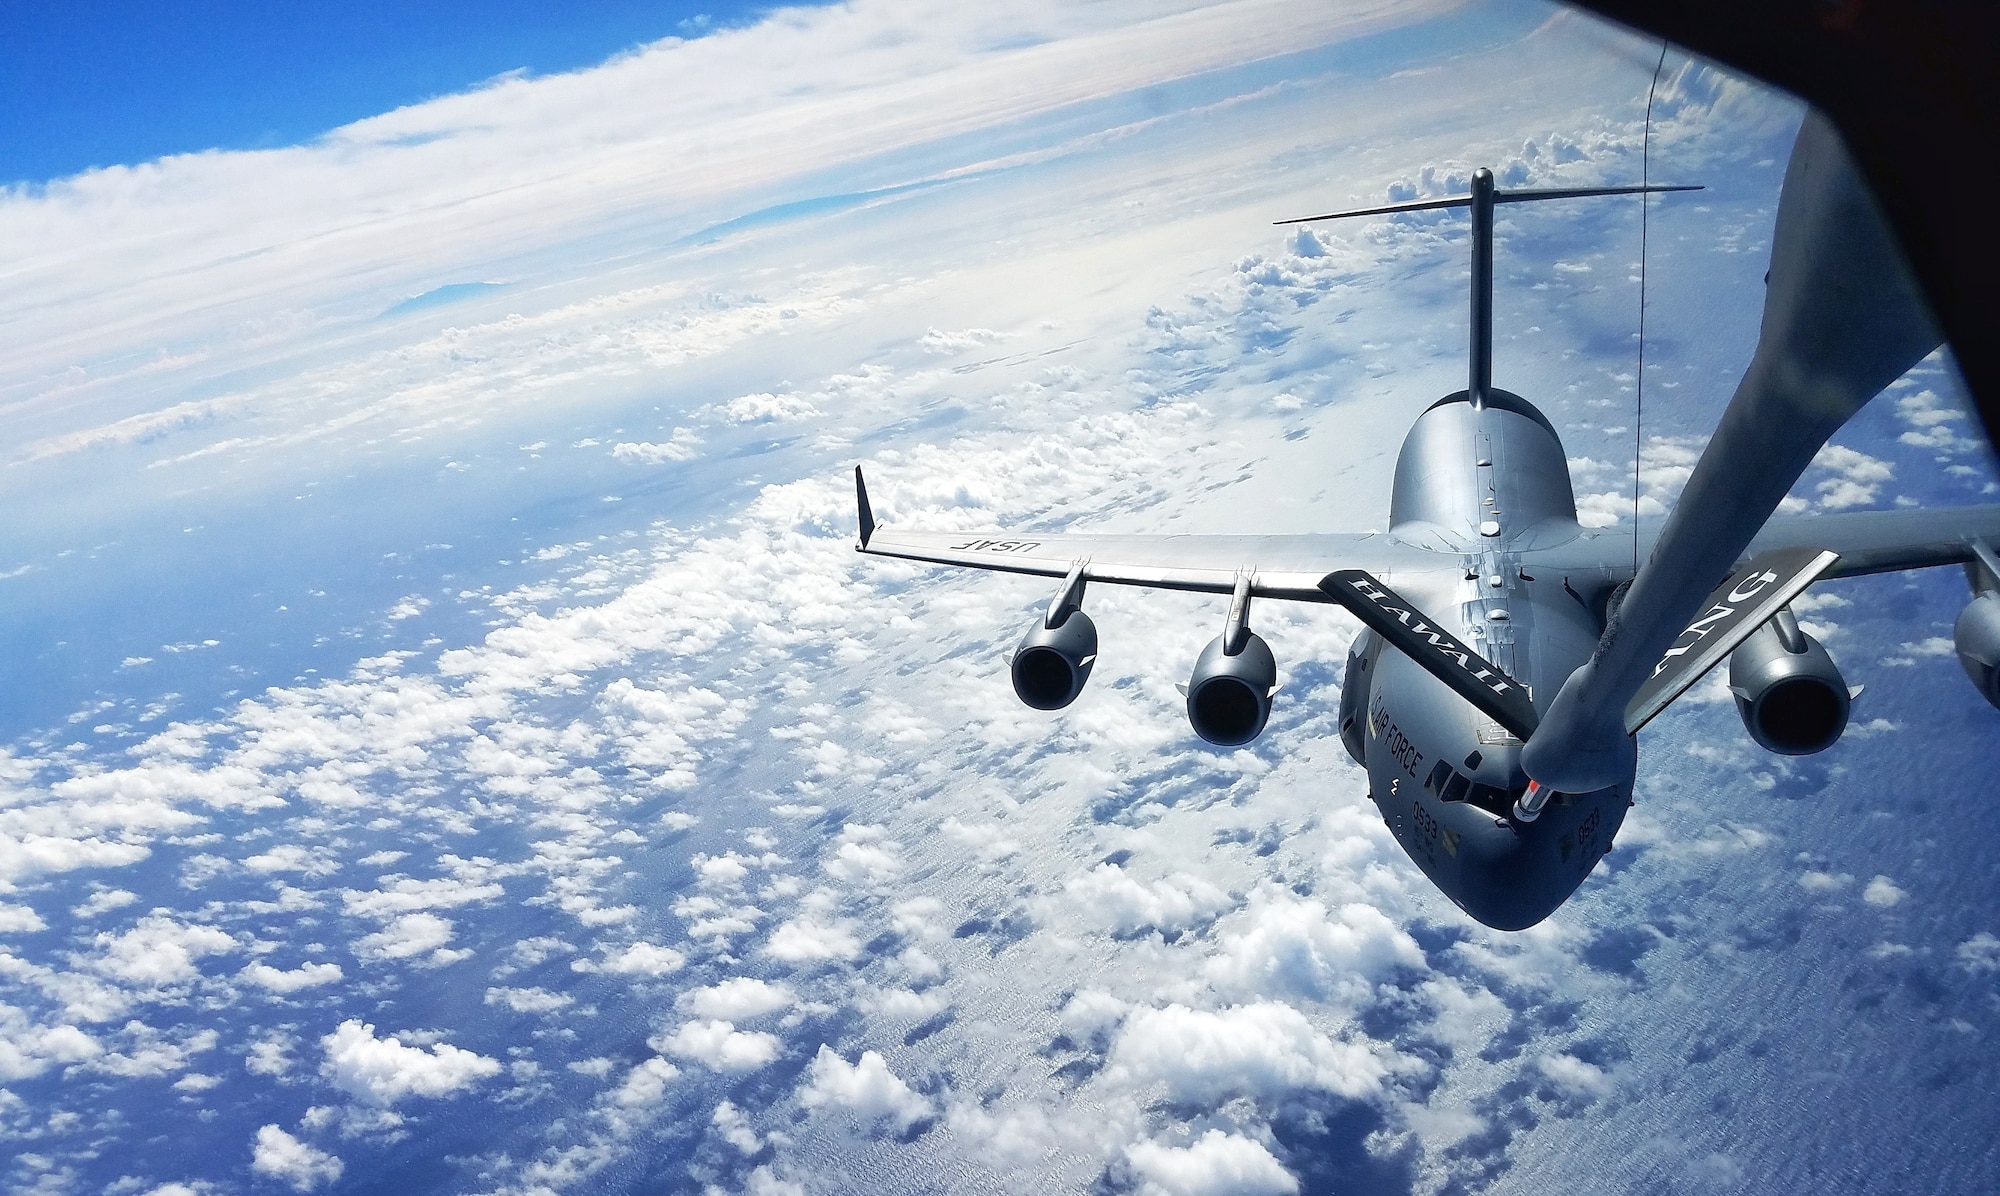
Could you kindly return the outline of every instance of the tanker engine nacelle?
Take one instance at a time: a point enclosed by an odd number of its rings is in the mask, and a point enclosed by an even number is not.
[[[1773,752],[1788,755],[1809,755],[1827,749],[1839,739],[1848,721],[1852,694],[1824,647],[1800,629],[1789,608],[1783,608],[1731,653],[1730,686],[1746,730],[1759,745]]]
[[[1048,619],[1038,619],[1021,640],[1011,661],[1011,678],[1018,697],[1031,708],[1053,711],[1070,705],[1082,691],[1096,659],[1098,642],[1095,624],[1082,610],[1071,608],[1061,612],[1061,620],[1051,627]]]
[[[1954,643],[1960,663],[1985,700],[2000,709],[2000,592],[1990,590],[1980,595],[1961,612],[1954,625]]]
[[[1273,654],[1263,639],[1245,629],[1215,637],[1200,654],[1186,689],[1186,705],[1190,724],[1198,736],[1216,746],[1236,747],[1254,740],[1266,726],[1276,685],[1276,666]],[[1236,651],[1228,651],[1234,638]]]

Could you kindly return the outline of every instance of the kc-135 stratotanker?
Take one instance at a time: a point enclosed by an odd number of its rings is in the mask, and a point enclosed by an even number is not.
[[[1088,582],[1229,594],[1224,630],[1200,653],[1185,691],[1187,716],[1200,738],[1223,747],[1247,744],[1265,729],[1278,676],[1272,650],[1249,626],[1252,599],[1337,603],[1362,621],[1341,686],[1339,732],[1395,838],[1442,892],[1480,923],[1507,930],[1533,926],[1565,903],[1611,845],[1633,797],[1639,728],[1727,657],[1730,687],[1749,736],[1770,751],[1799,756],[1828,749],[1845,730],[1853,694],[1825,648],[1799,626],[1788,605],[1816,580],[1954,564],[1964,566],[1974,596],[1955,623],[1956,653],[1983,698],[2000,708],[2000,506],[1772,516],[1814,455],[1853,413],[1941,343],[1892,237],[1830,123],[1808,114],[1782,184],[1760,340],[1751,364],[1667,522],[1635,550],[1634,529],[1581,526],[1559,432],[1529,400],[1491,385],[1493,212],[1497,204],[1690,189],[1657,186],[1501,191],[1485,169],[1473,174],[1470,195],[1303,218],[1315,220],[1467,207],[1472,229],[1469,386],[1436,401],[1416,419],[1396,462],[1387,533],[1279,535],[952,534],[877,528],[859,467],[855,469],[863,553],[1062,579],[1010,659],[1014,690],[1031,708],[1060,710],[1079,696],[1097,658],[1097,629],[1082,608]]]

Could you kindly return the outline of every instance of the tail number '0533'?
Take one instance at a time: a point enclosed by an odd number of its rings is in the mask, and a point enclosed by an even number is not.
[[[980,551],[1000,553],[1012,553],[1029,552],[1039,547],[1039,542],[1012,540],[995,540],[975,539],[950,546],[949,551]]]

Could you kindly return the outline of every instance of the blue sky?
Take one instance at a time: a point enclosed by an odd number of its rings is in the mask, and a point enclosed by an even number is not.
[[[88,169],[213,148],[244,149],[299,143],[348,122],[464,88],[512,70],[544,75],[586,67],[635,45],[742,23],[778,4],[720,0],[488,0],[402,0],[398,2],[199,0],[167,5],[138,0],[109,0],[83,5],[37,0],[9,0],[0,34],[0,182],[42,181]]]

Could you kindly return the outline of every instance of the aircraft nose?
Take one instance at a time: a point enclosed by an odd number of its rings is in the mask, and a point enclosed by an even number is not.
[[[1570,898],[1589,871],[1560,866],[1566,858],[1559,842],[1563,833],[1546,819],[1531,824],[1508,823],[1505,831],[1496,826],[1490,835],[1469,836],[1461,841],[1462,883],[1455,897],[1465,913],[1490,928],[1507,931],[1525,930],[1545,920]]]

